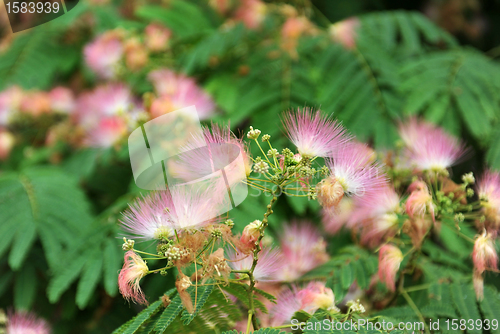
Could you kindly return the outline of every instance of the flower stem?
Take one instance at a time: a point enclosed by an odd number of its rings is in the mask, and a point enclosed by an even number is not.
[[[268,224],[268,216],[273,213],[272,206],[277,200],[277,198],[272,190],[271,192],[273,196],[270,202],[267,206],[266,212],[263,218],[259,237],[255,244],[255,248],[253,254],[253,261],[252,266],[247,275],[248,275],[250,282],[248,289],[249,304],[247,330],[246,332],[249,333],[250,329],[250,324],[253,324],[253,330],[257,330],[257,320],[255,316],[255,311],[253,294],[255,285],[256,283],[253,274],[255,269],[258,262],[258,257],[259,253],[262,249],[260,245],[261,241],[264,236],[264,232]]]

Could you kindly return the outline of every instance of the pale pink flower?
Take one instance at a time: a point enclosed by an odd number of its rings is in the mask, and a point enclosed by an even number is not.
[[[275,281],[275,274],[281,269],[283,261],[282,255],[279,250],[267,247],[263,247],[262,251],[259,254],[258,261],[253,274],[254,279],[259,282],[264,282]],[[227,251],[229,260],[228,263],[233,270],[251,270],[254,259],[253,253],[248,255],[246,254],[238,254],[231,249]],[[236,274],[237,278],[243,274]]]
[[[500,173],[492,171],[487,171],[479,181],[477,187],[477,192],[481,202],[482,210],[486,218],[485,227],[490,233],[497,233],[500,227]]]
[[[484,278],[482,274],[474,270],[473,275],[473,285],[477,300],[482,300],[484,297]]]
[[[348,197],[342,197],[337,207],[323,207],[322,212],[322,221],[325,231],[332,235],[337,234],[340,229],[346,225],[352,215],[355,211],[356,207],[355,203],[353,199]]]
[[[232,0],[209,0],[209,5],[216,10],[219,14],[223,15],[226,14],[230,7]]]
[[[38,91],[29,91],[24,93],[21,100],[20,106],[19,108],[21,112],[35,116],[38,116],[45,113],[49,113],[51,110],[51,101],[48,94],[46,92]]]
[[[398,271],[401,263],[403,259],[403,255],[401,251],[395,246],[387,244],[382,246],[379,252],[379,263],[378,276],[381,282],[385,284],[390,291],[395,291],[396,287],[395,288],[396,276]]]
[[[339,148],[335,154],[330,158],[326,158],[326,164],[330,171],[330,175],[328,178],[330,187],[334,187],[339,190],[331,194],[334,197],[327,201],[321,198],[321,201],[335,206],[344,195],[357,198],[362,198],[366,195],[376,192],[387,185],[387,180],[380,164],[373,161],[373,156],[367,154],[368,151],[365,146],[357,143],[347,143]],[[322,192],[318,197],[323,196]],[[329,196],[327,191],[325,196]],[[320,188],[319,190],[324,191]]]
[[[157,52],[163,51],[167,49],[169,41],[171,37],[172,33],[169,29],[162,25],[157,23],[151,23],[144,29],[145,35],[145,43],[147,47],[150,51]]]
[[[495,247],[494,240],[491,234],[484,230],[483,235],[477,235],[472,254],[473,263],[476,271],[481,274],[486,270],[498,270],[498,256]]]
[[[0,126],[4,126],[8,124],[11,118],[15,112],[19,111],[21,100],[23,95],[23,91],[17,86],[13,86],[0,93]]]
[[[294,281],[312,269],[324,263],[328,260],[328,255],[326,251],[326,243],[317,229],[312,223],[305,221],[296,221],[283,227],[283,231],[280,238],[280,244],[284,261],[284,265],[282,269],[276,273],[276,278],[281,281]]]
[[[314,314],[319,308],[331,311],[339,311],[335,304],[335,297],[332,290],[328,288],[326,288],[324,282],[312,281],[305,287],[301,289],[296,286],[292,286],[291,288],[284,288],[277,297],[277,303],[270,308],[271,326],[278,326],[290,323],[291,319],[295,312],[300,311],[304,311],[310,314]]]
[[[265,3],[259,0],[241,0],[241,3],[234,15],[234,19],[237,21],[241,21],[247,28],[252,29],[256,29],[260,26],[264,19],[267,11],[267,7]]]
[[[292,142],[298,149],[299,153],[304,157],[308,158],[312,158],[317,156],[324,157],[331,155],[342,145],[346,143],[350,139],[342,125],[338,122],[328,117],[321,115],[319,110],[313,111],[307,107],[296,111],[292,111],[284,114],[282,121],[288,136]]]
[[[49,96],[51,104],[52,111],[68,114],[72,112],[75,106],[75,100],[73,92],[68,88],[59,86],[54,88],[49,92]]]
[[[174,235],[174,225],[167,214],[167,210],[173,208],[171,195],[166,191],[157,191],[135,201],[123,215],[122,224],[123,229],[129,233],[130,237],[144,240],[163,239],[167,239]]]
[[[128,69],[132,71],[137,71],[143,68],[147,64],[149,57],[147,50],[138,38],[132,37],[125,41],[124,45],[125,57],[125,63]]]
[[[357,17],[352,17],[336,23],[332,25],[329,29],[329,33],[333,41],[340,44],[345,48],[350,50],[356,48],[357,29],[359,28],[360,22]]]
[[[107,84],[98,86],[93,90],[82,94],[77,98],[75,111],[73,117],[76,123],[86,129],[92,128],[93,127],[100,122],[101,118],[119,115],[127,113],[135,106],[133,97],[129,88],[123,84],[118,83],[114,84]]]
[[[396,233],[398,225],[398,217],[397,215],[400,211],[400,198],[393,188],[387,185],[376,192],[372,193],[361,200],[356,202],[356,210],[351,216],[347,226],[361,230],[361,243],[370,247],[375,247],[381,244],[386,237],[392,236]]]
[[[118,65],[123,56],[124,50],[121,35],[118,31],[107,31],[97,37],[91,42],[85,46],[84,51],[85,62],[89,67],[92,70],[102,79],[111,79],[116,77],[118,70]]]
[[[118,142],[128,133],[127,124],[123,118],[119,116],[112,116],[99,119],[97,124],[86,132],[83,142],[84,146],[93,147],[106,148],[112,146]]]
[[[8,316],[8,320],[6,328],[6,334],[48,334],[52,332],[50,326],[44,319],[39,318],[34,314],[23,311],[18,312],[14,313],[9,312]]]
[[[254,249],[257,241],[261,233],[262,221],[256,220],[246,225],[240,238],[240,244],[241,242],[240,249],[244,253],[248,253],[243,250],[250,251]]]
[[[429,123],[412,118],[405,124],[401,124],[399,128],[399,133],[405,144],[407,149],[405,157],[410,165],[414,166],[420,170],[428,170],[439,171],[444,170],[452,166],[463,156],[466,151],[465,145],[461,141],[445,132],[445,131]]]
[[[411,193],[406,203],[406,212],[410,218],[424,218],[427,213],[429,213],[434,222],[435,216],[435,212],[436,206],[433,201],[432,196],[427,186],[424,182],[420,181],[415,181],[410,185],[409,189]]]
[[[127,300],[131,300],[139,304],[147,304],[147,301],[139,283],[142,278],[148,274],[149,269],[147,266],[145,261],[138,255],[134,251],[130,250],[125,253],[124,260],[124,264],[119,274],[118,280],[118,284],[120,292]]]
[[[152,72],[148,75],[149,80],[152,82],[156,92],[159,94],[159,98],[154,101],[151,107],[151,113],[154,118],[173,111],[194,105],[201,120],[210,118],[213,114],[215,110],[215,105],[211,97],[198,86],[193,78],[188,77],[183,74],[178,74],[168,69],[160,69]]]
[[[6,160],[10,155],[10,153],[15,143],[15,139],[14,135],[10,132],[6,130],[2,130],[0,127],[0,160]]]

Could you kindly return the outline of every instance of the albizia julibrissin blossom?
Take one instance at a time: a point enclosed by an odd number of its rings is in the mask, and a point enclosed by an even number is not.
[[[333,235],[340,231],[346,224],[350,219],[356,208],[355,201],[351,198],[347,197],[343,197],[339,202],[337,207],[323,207],[321,213],[322,211],[322,221],[324,229],[329,234]]]
[[[174,228],[173,223],[169,218],[166,211],[167,208],[172,207],[172,200],[170,194],[165,191],[157,191],[135,201],[124,214],[124,216],[121,222],[123,229],[129,233],[132,238],[146,240],[158,240],[167,239],[174,235]]]
[[[500,173],[491,171],[487,171],[479,181],[477,187],[477,192],[481,202],[482,210],[485,216],[484,228],[491,233],[497,234],[500,228]]]
[[[14,313],[9,312],[8,316],[8,320],[6,328],[6,334],[48,334],[52,332],[50,326],[44,319],[38,318],[35,314],[22,311]]]
[[[284,114],[282,118],[283,124],[288,136],[292,142],[297,148],[302,157],[306,158],[321,157],[326,157],[332,155],[342,145],[349,141],[350,137],[342,125],[338,122],[326,116],[322,116],[319,110],[314,111],[309,108],[299,109],[295,111],[291,111]]]
[[[331,289],[325,287],[325,283],[321,282],[312,281],[304,288],[300,289],[296,286],[292,286],[292,288],[284,288],[278,296],[276,304],[271,307],[270,312],[270,326],[278,326],[290,323],[291,319],[295,312],[302,310],[310,314],[314,314],[319,309],[332,310],[338,310],[335,305],[335,297]]]
[[[418,180],[412,183],[409,187],[410,195],[406,203],[406,212],[410,218],[424,218],[428,212],[434,222],[435,217],[435,213],[436,205],[434,204],[432,196],[425,182]]]
[[[301,277],[302,275],[327,261],[329,257],[326,251],[326,243],[317,229],[312,223],[305,221],[296,221],[282,227],[282,233],[280,237],[280,245],[283,257],[283,266],[280,271],[275,274],[276,279],[280,281],[286,281],[291,282]]]
[[[207,193],[183,187],[172,187],[167,191],[160,191],[154,192],[135,202],[124,215],[122,222],[124,230],[130,233],[131,237],[146,240],[156,239],[159,240],[164,240],[174,235],[174,230],[196,229],[210,222],[215,221],[216,217],[220,214],[220,200],[217,196],[213,196],[213,192],[209,190]]]
[[[276,273],[281,269],[284,260],[279,250],[267,247],[263,247],[262,251],[259,254],[258,261],[253,274],[255,281],[262,282],[275,281]],[[252,266],[254,258],[253,257],[253,253],[248,255],[246,254],[238,254],[231,249],[227,251],[229,261],[228,262],[230,267],[234,270],[250,270]],[[235,274],[238,276],[243,274]]]
[[[201,120],[210,118],[214,113],[215,109],[215,105],[211,97],[199,87],[194,79],[168,69],[159,69],[149,73],[148,78],[152,83],[159,97],[152,102],[150,111],[153,118],[160,116],[173,111],[194,105]]]
[[[332,25],[329,29],[329,33],[332,40],[340,44],[347,49],[354,49],[356,46],[356,39],[357,35],[356,31],[359,27],[360,23],[359,19],[356,17],[352,17],[336,23]]]
[[[397,272],[403,259],[403,255],[400,249],[395,246],[388,244],[382,246],[379,252],[379,263],[378,276],[381,282],[385,284],[388,289],[395,292],[396,287],[395,285]]]
[[[134,251],[130,250],[125,253],[124,260],[124,264],[119,274],[118,280],[118,284],[120,292],[127,300],[131,300],[139,304],[147,304],[147,301],[139,283],[142,278],[147,275],[149,269],[147,266],[145,261],[138,255]]]
[[[116,77],[118,70],[118,65],[124,53],[124,49],[122,41],[122,32],[115,30],[108,31],[98,36],[91,42],[84,47],[84,56],[87,66],[98,75],[101,79],[111,79]]]
[[[472,259],[474,264],[474,268],[477,272],[482,273],[487,270],[498,270],[498,256],[495,247],[494,240],[491,234],[484,230],[483,234],[476,236],[476,240],[474,246],[472,255]]]
[[[318,200],[323,207],[336,207],[344,195],[357,198],[360,198],[371,193],[375,193],[385,186],[387,182],[385,175],[380,165],[373,161],[373,156],[368,154],[366,145],[353,142],[342,145],[331,157],[326,159],[326,164],[330,172],[330,176],[321,181],[316,187]]]
[[[361,237],[361,243],[369,247],[376,247],[382,243],[385,238],[394,236],[397,231],[398,225],[398,217],[397,215],[400,211],[400,198],[392,186],[387,185],[376,192],[371,193],[361,201],[355,201],[356,210],[351,216],[347,226],[360,231]]]
[[[453,165],[463,156],[466,151],[465,145],[461,141],[445,132],[444,130],[424,121],[420,121],[415,118],[411,118],[405,123],[400,124],[399,129],[399,133],[404,142],[406,149],[405,155],[402,159],[406,159],[405,163],[410,167],[415,167],[420,170],[427,170],[438,171],[445,170]]]
[[[236,10],[234,14],[234,19],[237,21],[241,21],[247,28],[252,29],[257,29],[261,24],[265,17],[267,11],[267,7],[265,3],[259,0],[240,0],[240,6]]]
[[[145,43],[148,49],[153,52],[158,52],[165,51],[168,47],[169,41],[171,37],[172,33],[169,29],[162,25],[157,23],[151,23],[144,29],[145,35]]]

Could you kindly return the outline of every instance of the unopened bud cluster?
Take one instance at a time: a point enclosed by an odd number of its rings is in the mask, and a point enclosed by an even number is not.
[[[261,133],[261,131],[257,129],[255,129],[251,126],[250,125],[250,130],[247,134],[247,137],[250,139],[257,140]]]
[[[364,313],[366,311],[363,305],[361,304],[359,299],[355,301],[352,301],[354,300],[348,301],[346,305],[349,307],[352,312],[360,313]]]
[[[189,253],[186,249],[174,246],[171,246],[165,253],[165,257],[167,257],[169,261],[176,261],[181,259],[189,255]]]
[[[125,251],[132,250],[134,247],[135,241],[130,239],[126,239],[125,237],[123,238],[124,244],[122,245],[122,249]]]

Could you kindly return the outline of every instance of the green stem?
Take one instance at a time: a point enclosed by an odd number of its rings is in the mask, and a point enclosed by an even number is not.
[[[424,318],[422,314],[412,299],[404,289],[402,289],[401,292],[401,294],[405,299],[416,314],[422,323],[424,323],[425,332],[428,334],[430,334],[430,333]]]

